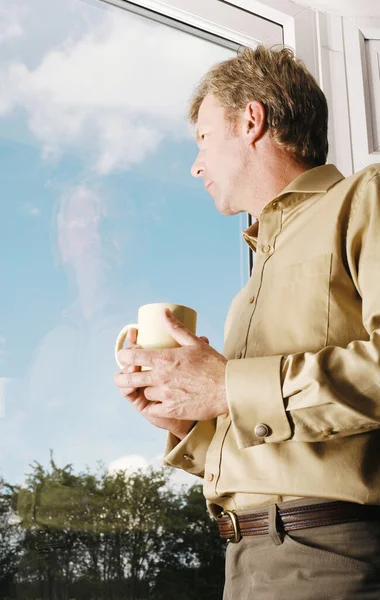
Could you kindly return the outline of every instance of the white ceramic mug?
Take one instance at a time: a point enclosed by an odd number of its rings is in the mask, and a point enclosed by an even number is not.
[[[172,337],[166,329],[163,322],[164,309],[167,308],[183,323],[185,327],[195,334],[196,332],[197,314],[195,310],[189,307],[181,305],[169,303],[153,303],[141,306],[138,311],[138,323],[125,325],[118,335],[115,347],[115,358],[118,365],[121,369],[125,366],[120,363],[117,354],[124,346],[128,331],[132,328],[136,328],[138,332],[137,337],[137,344],[146,349],[161,349],[178,347],[179,345]],[[146,366],[141,368],[146,370]]]

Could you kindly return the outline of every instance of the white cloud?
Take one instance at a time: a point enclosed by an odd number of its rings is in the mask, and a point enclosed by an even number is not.
[[[128,169],[154,151],[165,136],[180,138],[189,134],[185,119],[187,102],[194,84],[210,65],[230,56],[231,52],[176,30],[115,9],[104,15],[104,20],[77,40],[70,37],[57,48],[47,52],[37,67],[31,70],[22,62],[10,64],[0,75],[0,114],[4,115],[17,106],[21,106],[27,111],[29,128],[40,143],[45,156],[57,158],[64,152],[78,146],[89,151],[93,167],[102,175],[117,169]]]
[[[115,474],[120,471],[124,471],[128,475],[140,470],[144,471],[148,469],[150,465],[148,460],[140,455],[136,455],[133,454],[121,457],[111,462],[108,468],[109,474]]]
[[[114,474],[120,471],[125,471],[127,476],[140,470],[143,472],[148,470],[150,468],[159,469],[163,466],[162,462],[163,456],[161,455],[148,459],[140,455],[131,454],[129,455],[123,456],[111,462],[108,468],[109,473]],[[173,487],[178,489],[184,486],[189,487],[195,484],[199,484],[203,481],[199,478],[179,469],[169,468],[171,472],[170,481]]]

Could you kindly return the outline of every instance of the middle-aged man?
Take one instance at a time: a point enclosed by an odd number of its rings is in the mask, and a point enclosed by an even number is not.
[[[327,165],[327,105],[323,93],[301,62],[288,49],[268,50],[260,45],[256,50],[244,49],[238,56],[216,65],[203,77],[190,103],[190,121],[196,124],[199,150],[191,174],[201,177],[218,210],[226,216],[246,211],[258,220],[242,235],[257,255],[252,277],[232,302],[226,321],[223,355],[184,328],[170,313],[163,315],[167,328],[182,347],[169,350],[146,351],[135,346],[120,352],[120,361],[127,366],[114,378],[121,391],[152,424],[170,431],[164,462],[204,478],[204,492],[211,514],[216,517],[222,537],[228,538],[224,600],[315,600],[380,599],[380,165],[373,165],[346,179],[333,165]],[[152,367],[151,371],[140,372],[141,364]],[[135,330],[128,339],[135,345]]]

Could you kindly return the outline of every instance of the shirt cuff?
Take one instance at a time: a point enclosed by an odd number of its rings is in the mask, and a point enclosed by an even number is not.
[[[215,432],[216,420],[198,422],[181,441],[171,433],[168,434],[163,460],[164,465],[179,468],[203,478],[207,451]]]
[[[227,400],[238,446],[240,449],[265,443],[282,442],[290,438],[292,434],[291,427],[286,414],[282,393],[280,371],[283,356],[271,356],[267,357],[250,358],[227,361],[226,382]]]

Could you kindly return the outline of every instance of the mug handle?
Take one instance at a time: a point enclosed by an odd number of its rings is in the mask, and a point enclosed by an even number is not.
[[[122,349],[129,330],[132,328],[134,328],[138,330],[138,324],[128,324],[121,330],[117,338],[117,339],[115,347],[115,358],[117,363],[121,370],[124,366],[119,361],[117,355],[118,351]]]

